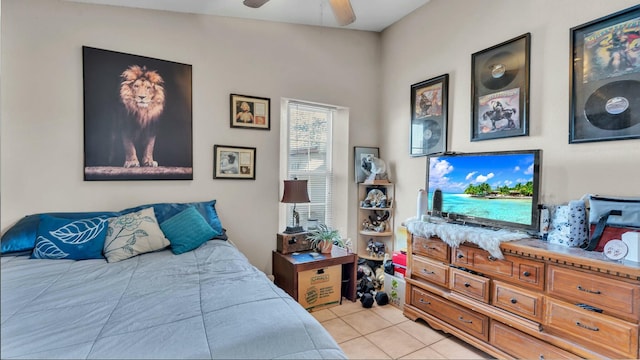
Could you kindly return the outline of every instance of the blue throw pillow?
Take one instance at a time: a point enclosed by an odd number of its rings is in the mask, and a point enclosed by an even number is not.
[[[119,213],[125,214],[137,211],[150,206],[154,208],[154,212],[157,220],[160,224],[189,207],[193,207],[197,210],[216,233],[215,238],[226,240],[226,236],[215,208],[216,200],[211,200],[211,201],[184,203],[160,203],[143,205],[123,210]]]
[[[217,235],[216,233],[197,209],[193,205],[189,207],[160,224],[160,227],[171,244],[171,250],[175,255],[187,252],[197,248],[210,239]]]
[[[47,215],[41,215],[37,233],[36,243],[31,258],[38,259],[69,259],[78,260],[103,258],[102,251],[107,233],[108,223],[107,218],[97,217],[82,219],[70,219],[58,218]]]
[[[41,215],[45,214],[32,214],[24,217],[11,227],[2,235],[1,241],[0,253],[5,254],[14,254],[32,251],[35,245]],[[100,216],[104,218],[118,216],[117,212],[76,212],[72,213],[49,213],[45,215],[69,219],[78,219],[96,217]]]

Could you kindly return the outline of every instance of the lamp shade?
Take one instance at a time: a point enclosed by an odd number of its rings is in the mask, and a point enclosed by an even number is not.
[[[306,203],[310,202],[307,187],[307,180],[284,180],[284,190],[283,195],[281,201],[283,203]]]

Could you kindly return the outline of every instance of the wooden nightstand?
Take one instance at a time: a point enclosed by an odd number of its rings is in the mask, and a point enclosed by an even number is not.
[[[311,259],[310,252],[300,252],[301,256],[295,256],[291,254],[282,254],[274,250],[272,253],[273,273],[275,277],[275,284],[284,290],[297,301],[299,301],[298,294],[299,282],[299,273],[310,270],[319,269],[338,265],[342,265],[342,279],[344,279],[346,289],[342,293],[343,296],[352,301],[356,301],[357,259],[357,254],[349,254],[342,256],[333,256],[330,254],[321,254],[323,259]],[[341,290],[342,283],[338,285]]]

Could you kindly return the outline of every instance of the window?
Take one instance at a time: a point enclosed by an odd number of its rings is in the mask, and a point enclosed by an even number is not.
[[[285,179],[293,179],[308,180],[308,190],[310,203],[296,204],[296,209],[300,216],[300,225],[306,229],[308,219],[317,219],[319,223],[324,223],[333,227],[332,209],[333,185],[332,150],[332,127],[336,109],[327,106],[288,100],[286,104],[286,141],[282,142],[286,144]],[[286,219],[286,224],[292,225],[292,204],[287,204]]]

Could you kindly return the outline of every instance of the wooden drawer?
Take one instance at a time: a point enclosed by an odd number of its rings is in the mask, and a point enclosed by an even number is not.
[[[486,316],[465,308],[441,298],[439,296],[429,293],[418,288],[412,287],[411,304],[423,311],[432,315],[462,330],[467,333],[488,342],[489,332],[489,318]]]
[[[556,347],[543,341],[521,332],[496,321],[491,321],[490,343],[495,346],[519,359],[576,359],[578,356]]]
[[[499,281],[493,281],[492,286],[492,305],[496,306],[513,313],[524,317],[534,321],[543,322],[543,308],[544,294],[530,291]]]
[[[457,247],[459,248],[454,248],[451,261],[452,264],[464,267],[468,265],[469,263],[469,259],[471,258],[469,254],[470,249],[466,247]]]
[[[486,303],[489,302],[490,279],[463,271],[455,268],[451,268],[449,281],[450,289]]]
[[[449,260],[449,246],[437,238],[429,238],[417,237],[413,236],[412,249],[413,253],[425,256],[434,259],[446,262]]]
[[[580,308],[578,306],[553,299],[546,299],[545,321],[548,326],[544,328],[549,332],[558,333],[575,342],[606,356],[616,358],[627,358],[634,359],[638,358],[638,325],[627,322],[616,318]]]
[[[411,273],[411,278],[421,279],[447,288],[448,282],[448,277],[449,267],[443,263],[418,256],[412,256]]]
[[[636,320],[640,319],[640,285],[636,285],[622,281],[595,276],[590,273],[578,271],[557,266],[549,266],[548,275],[548,291],[550,295],[560,297],[573,302],[583,303],[600,308],[606,313],[623,317],[632,320]]]
[[[544,273],[545,265],[544,263],[513,256],[505,255],[503,259],[499,259],[492,256],[486,251],[481,249],[465,246],[461,246],[455,250],[452,262],[457,265],[479,272],[490,277],[494,277],[515,283],[519,285],[540,290],[544,290]]]

